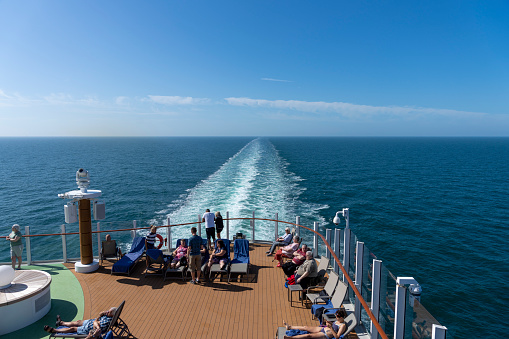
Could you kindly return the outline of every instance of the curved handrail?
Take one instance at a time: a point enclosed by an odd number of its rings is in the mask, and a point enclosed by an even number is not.
[[[263,218],[249,217],[251,218],[226,218],[222,220],[257,220],[277,222],[304,228],[316,234],[320,237],[332,256],[333,256],[335,260],[356,296],[359,300],[373,324],[374,324],[381,338],[388,339],[388,338],[381,326],[375,317],[364,299],[338,258],[334,251],[326,240],[323,235],[305,226],[290,222],[279,220]],[[151,226],[147,227],[133,228],[128,229],[110,230],[92,231],[92,233],[97,233],[129,231],[135,230],[150,229]],[[80,232],[71,232],[69,233],[46,234],[30,235],[26,235],[22,237],[57,236],[60,235],[76,235]],[[203,221],[196,221],[194,222],[170,225],[162,225],[156,227],[173,227],[197,224],[201,224]]]

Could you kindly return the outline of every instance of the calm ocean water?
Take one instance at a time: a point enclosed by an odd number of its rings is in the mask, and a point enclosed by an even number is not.
[[[75,171],[82,166],[91,173],[91,189],[101,189],[107,208],[107,217],[100,227],[115,229],[130,227],[135,218],[139,225],[164,224],[167,217],[174,223],[195,221],[205,208],[230,212],[232,216],[247,216],[254,210],[258,217],[272,218],[277,211],[281,220],[294,221],[299,214],[303,224],[309,226],[317,220],[323,229],[333,228],[332,219],[336,211],[344,207],[350,207],[351,228],[360,240],[397,276],[414,276],[423,287],[422,304],[457,338],[464,338],[478,332],[482,326],[476,319],[481,315],[495,325],[483,337],[504,337],[509,330],[505,317],[508,298],[509,230],[509,138],[203,138],[0,138],[0,217],[2,234],[7,235],[12,224],[30,225],[32,234],[58,233],[63,222],[63,202],[56,194],[75,189]],[[61,257],[61,240],[57,237],[52,240],[34,239],[32,255],[36,260]],[[69,237],[69,256],[79,256],[78,238]],[[272,236],[272,227],[261,223],[257,227],[257,237]],[[0,262],[9,261],[8,242],[0,242]],[[248,225],[237,223],[232,226],[237,230],[248,231]],[[77,231],[77,224],[67,225],[69,231]]]

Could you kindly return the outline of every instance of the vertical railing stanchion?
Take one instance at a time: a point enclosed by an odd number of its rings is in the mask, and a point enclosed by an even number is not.
[[[226,238],[229,239],[230,239],[229,232],[229,213],[227,210],[226,215]]]
[[[131,231],[131,236],[133,240],[135,238],[137,234],[136,233],[137,224],[136,220],[133,220],[133,226],[134,230]]]
[[[26,237],[26,242],[25,240],[26,246],[27,264],[27,265],[31,265],[32,264],[31,253],[31,246],[30,237]],[[29,236],[30,234],[30,228],[29,226],[25,226],[25,235]]]
[[[63,258],[64,263],[68,261],[67,254],[66,237],[66,225],[64,224],[61,225],[62,240]]]
[[[356,247],[356,251],[355,274],[355,283],[357,287],[362,296],[362,285],[363,281],[362,280],[363,276],[364,250],[364,243],[357,241]],[[357,319],[361,319],[360,314],[361,316],[361,304],[360,299],[356,297],[355,300],[355,316]]]
[[[170,252],[171,248],[171,240],[172,240],[171,236],[170,217],[167,217],[167,247]]]
[[[395,305],[394,328],[394,339],[401,339],[405,338],[409,334],[411,337],[412,330],[412,326],[406,326],[406,320],[407,292],[407,287],[404,285],[418,284],[416,280],[412,277],[397,277]]]
[[[97,234],[98,250],[98,257],[100,260],[101,256],[101,239],[100,226],[100,222],[97,222]]]
[[[199,214],[198,216],[198,235],[201,237],[202,232],[201,228],[202,224],[202,218]]]
[[[438,324],[433,324],[432,329],[432,339],[446,339],[446,335],[447,329],[445,326],[437,325]]]
[[[296,224],[299,225],[300,225],[300,216],[297,216],[296,219]],[[297,230],[296,234],[300,237],[301,236],[300,233],[300,227],[297,226]]]
[[[255,240],[255,211],[253,211],[252,214],[252,239],[254,243]]]
[[[317,232],[313,234],[313,257],[317,257],[318,255],[318,234],[317,236],[318,231],[318,227],[319,223],[318,222],[314,222],[314,231]]]
[[[331,244],[332,229],[326,229],[326,240],[329,245]],[[326,256],[329,260],[330,263],[332,256],[328,248],[326,246]]]
[[[351,233],[350,228],[345,228],[344,231],[343,253],[343,265],[348,275],[350,275],[350,237]],[[346,277],[343,277],[343,282],[347,283]]]
[[[373,259],[372,282],[371,310],[374,316],[377,321],[379,320],[380,304],[381,277],[381,270],[382,262],[381,260]],[[378,331],[375,326],[373,322],[371,322],[371,339],[378,339]]]
[[[337,228],[335,229],[334,246],[334,251],[338,259],[342,258],[341,257],[340,252],[341,252],[340,247],[340,241],[341,233],[341,229]],[[341,275],[342,274],[339,268],[339,266],[338,262],[334,261],[334,271],[339,275]]]
[[[278,213],[275,213],[275,239],[279,238],[278,237]]]

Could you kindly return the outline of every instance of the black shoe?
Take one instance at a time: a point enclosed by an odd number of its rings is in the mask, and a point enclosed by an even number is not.
[[[273,254],[271,253],[267,253],[267,256],[271,256]]]

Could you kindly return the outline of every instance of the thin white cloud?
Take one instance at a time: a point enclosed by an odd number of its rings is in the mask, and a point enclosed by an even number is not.
[[[210,100],[206,98],[180,97],[182,96],[162,96],[148,95],[149,100],[156,103],[160,104],[169,105],[197,105],[206,104],[210,102]]]
[[[280,79],[270,78],[261,78],[262,81],[266,81],[281,82],[292,82],[294,81]]]
[[[316,114],[325,113],[336,113],[345,117],[351,118],[371,116],[396,116],[400,117],[409,116],[415,117],[419,115],[428,115],[457,116],[475,116],[479,117],[487,114],[444,109],[391,106],[376,106],[362,105],[340,102],[313,102],[293,100],[272,100],[230,97],[225,99],[229,105],[282,109],[291,110]]]

